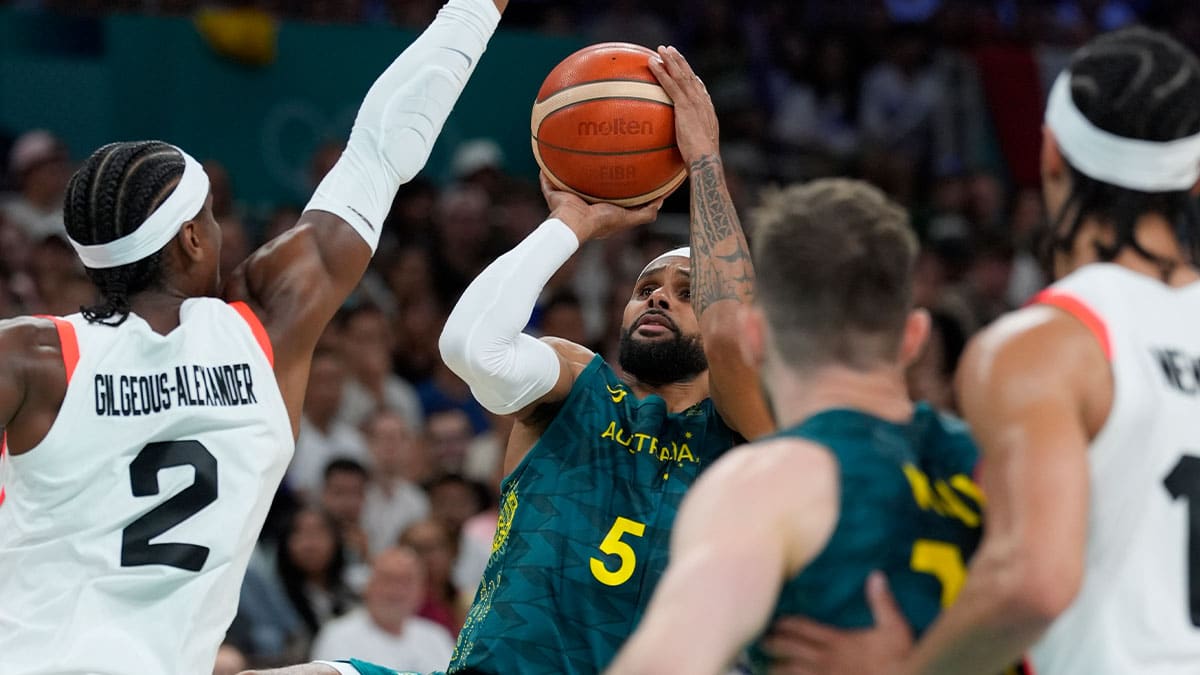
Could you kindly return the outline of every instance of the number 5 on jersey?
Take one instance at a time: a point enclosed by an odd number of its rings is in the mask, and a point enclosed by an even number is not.
[[[595,557],[590,558],[590,568],[593,575],[599,582],[609,586],[618,586],[628,581],[634,573],[637,562],[635,553],[632,547],[622,539],[626,534],[635,537],[643,537],[646,524],[618,516],[599,546],[599,550],[606,554],[617,556],[621,562],[615,570],[610,570],[604,561]]]

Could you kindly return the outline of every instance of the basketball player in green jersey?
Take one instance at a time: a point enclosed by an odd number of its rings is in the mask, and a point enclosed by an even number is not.
[[[471,386],[478,401],[495,413],[516,416],[508,446],[498,529],[488,567],[459,638],[449,672],[522,673],[595,673],[607,665],[639,619],[666,565],[670,530],[683,495],[702,471],[743,437],[757,437],[773,427],[750,367],[738,356],[740,338],[733,317],[753,293],[753,272],[747,246],[727,191],[718,151],[716,115],[703,85],[675,50],[663,50],[671,65],[655,71],[674,100],[678,145],[691,174],[691,248],[671,251],[650,262],[639,276],[623,316],[619,359],[622,375],[586,347],[553,338],[539,340],[521,333],[542,287],[583,242],[652,220],[660,203],[632,211],[605,204],[590,205],[543,182],[552,217],[510,252],[496,260],[465,291],[446,324],[440,344],[444,361]]]
[[[963,563],[973,552],[980,537],[981,496],[971,477],[978,453],[962,424],[908,399],[904,375],[929,333],[929,315],[912,307],[912,272],[918,245],[903,210],[869,184],[832,178],[770,194],[755,218],[754,260],[760,278],[754,308],[747,308],[738,320],[748,358],[758,364],[781,430],[770,438],[733,451],[702,477],[685,500],[673,534],[670,565],[638,629],[608,672],[719,674],[780,615],[805,615],[835,626],[853,628],[871,626],[871,610],[862,590],[873,569],[885,572],[903,614],[919,632],[953,599],[964,580]],[[772,665],[755,644],[750,651],[756,671]]]

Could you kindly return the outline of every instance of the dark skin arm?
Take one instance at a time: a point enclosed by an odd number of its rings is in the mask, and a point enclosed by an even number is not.
[[[19,455],[35,446],[49,431],[66,391],[66,373],[56,328],[50,320],[25,317],[0,322],[0,397],[0,430],[5,433],[9,453]]]
[[[371,251],[366,242],[341,218],[323,211],[306,211],[294,227],[254,252],[235,272],[226,285],[224,295],[230,301],[245,300],[260,317],[270,337],[275,356],[275,373],[295,430],[298,426],[312,353],[324,328],[360,280],[371,259]]]
[[[650,68],[674,102],[677,144],[688,167],[691,187],[691,257],[692,301],[700,326],[709,368],[710,396],[726,423],[747,439],[753,439],[773,431],[775,426],[759,386],[758,374],[743,356],[737,330],[739,313],[753,300],[755,277],[748,246],[728,190],[719,151],[717,118],[707,90],[680,53],[672,47],[660,48],[658,60],[650,58]]]
[[[297,433],[312,354],[324,328],[361,279],[371,259],[370,248],[354,229],[341,218],[327,212],[310,210],[302,214],[297,226],[257,250],[235,271],[223,290],[226,300],[245,300],[261,319],[270,337],[275,356],[275,373],[293,425],[293,431]],[[501,14],[508,4],[507,0],[493,0]]]

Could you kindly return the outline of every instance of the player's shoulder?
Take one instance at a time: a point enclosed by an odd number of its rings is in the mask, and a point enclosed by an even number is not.
[[[10,361],[9,356],[22,355],[33,357],[42,356],[51,356],[60,349],[60,341],[57,327],[53,320],[43,317],[23,316],[0,321],[0,349],[6,356],[5,361]]]
[[[570,364],[580,372],[589,365],[597,354],[589,348],[569,340],[552,336],[545,336],[539,339],[549,346],[564,360]]]
[[[748,489],[770,490],[773,486],[785,490],[801,489],[804,483],[821,481],[837,474],[838,464],[834,453],[827,447],[811,440],[794,437],[773,437],[739,446],[724,455],[700,478],[710,483],[742,484]]]

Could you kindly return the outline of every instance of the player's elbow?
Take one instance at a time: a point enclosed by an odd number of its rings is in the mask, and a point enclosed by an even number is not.
[[[1045,629],[1072,604],[1082,585],[1083,571],[1082,556],[1078,556],[1079,560],[1071,560],[1069,556],[1028,553],[1012,563],[1002,577],[1000,600],[1002,614],[1023,625],[1040,631]]]
[[[440,356],[447,367],[459,377],[466,379],[471,371],[471,354],[470,341],[468,337],[469,326],[462,325],[462,317],[456,317],[452,314],[447,321],[439,337],[438,344]]]

